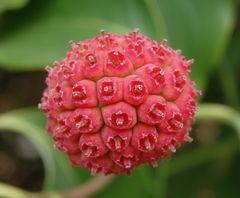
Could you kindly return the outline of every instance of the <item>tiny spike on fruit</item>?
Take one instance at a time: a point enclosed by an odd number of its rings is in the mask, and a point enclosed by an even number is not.
[[[55,61],[53,67],[47,66],[48,77],[46,79],[47,86],[44,92],[39,108],[43,110],[47,118],[47,129],[54,142],[54,147],[67,154],[73,167],[84,167],[93,175],[100,173],[117,175],[123,173],[129,175],[134,168],[142,164],[148,164],[156,167],[159,160],[169,158],[183,143],[193,141],[189,134],[197,107],[196,99],[201,93],[194,88],[194,82],[190,78],[191,66],[194,60],[188,60],[181,54],[181,50],[175,50],[169,47],[165,39],[160,42],[155,41],[141,34],[139,30],[123,35],[108,33],[102,30],[99,35],[94,38],[77,43],[72,41],[70,44],[71,48],[67,53],[65,58],[59,61]]]

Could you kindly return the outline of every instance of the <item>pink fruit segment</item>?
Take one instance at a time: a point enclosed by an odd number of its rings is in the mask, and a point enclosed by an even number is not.
[[[116,151],[120,152],[124,150],[129,144],[131,139],[132,133],[132,131],[130,130],[118,130],[107,127],[103,127],[105,128],[102,131],[102,137],[105,144],[111,151]]]
[[[75,106],[83,108],[89,107],[93,107],[97,105],[96,88],[96,87],[95,83],[89,80],[84,80],[77,82],[72,88],[72,100]]]
[[[82,70],[81,66],[80,65],[80,61],[75,61],[69,60],[71,61],[66,60],[65,62],[65,66],[63,68],[62,66],[63,76],[64,80],[65,80],[71,84],[72,85],[79,81],[83,79]]]
[[[108,58],[104,68],[104,72],[106,76],[110,76],[121,77],[125,76],[132,72],[133,68],[132,64],[128,59],[122,52],[118,51],[112,51],[107,54]]]
[[[57,84],[55,88],[51,90],[50,89],[51,95],[51,97],[49,99],[49,103],[53,104],[56,108],[63,109],[70,109],[74,108],[73,101],[72,103],[71,96],[71,88],[64,84]]]
[[[134,105],[138,105],[142,103],[147,98],[148,94],[148,89],[144,80],[138,76],[136,75],[131,75],[125,78],[124,79],[124,100],[128,103]]]
[[[57,119],[55,127],[51,129],[52,131],[52,135],[54,140],[63,139],[63,137],[68,136],[70,134],[71,126],[70,128],[71,124],[69,122],[71,115],[72,117],[72,112],[66,112],[68,111],[64,112],[60,114],[59,113],[59,118]]]
[[[146,83],[150,94],[158,94],[162,92],[164,85],[165,87],[164,69],[161,67],[157,66],[153,64],[147,64],[137,70],[136,69],[136,73],[142,77],[143,79],[147,79],[145,81]]]
[[[150,95],[145,102],[139,106],[138,111],[138,116],[139,120],[147,124],[152,125],[158,124],[161,123],[165,116],[166,112],[166,102],[164,98],[160,96]]]
[[[103,75],[103,59],[99,57],[98,57],[93,53],[89,53],[85,56],[85,60],[83,62],[83,73],[84,77],[85,77],[92,80],[96,80],[102,77]]]
[[[145,60],[144,51],[144,37],[143,37],[136,31],[133,32],[125,36],[123,45],[126,47],[127,53],[126,53],[128,57],[132,63],[134,67],[135,68],[142,67],[140,66],[144,65]]]
[[[98,133],[94,133],[96,134],[84,134],[80,137],[79,146],[80,149],[82,153],[85,157],[98,157],[103,156],[106,152],[107,154],[108,150],[101,138],[100,134]]]
[[[81,166],[82,166],[90,170],[92,176],[96,175],[98,173],[102,172],[106,174],[109,174],[111,171],[113,164],[112,160],[107,157],[108,156],[103,156],[105,157],[91,158],[82,157]]]
[[[173,134],[159,133],[158,139],[158,143],[156,149],[159,153],[160,153],[161,157],[167,157],[170,153],[174,152],[172,153],[176,152],[176,150],[180,145],[181,144],[175,135]]]
[[[46,70],[48,71],[49,75],[49,76],[46,80],[46,82],[49,86],[50,87],[54,86],[60,80],[64,82],[65,81],[72,85],[80,80],[84,79],[83,78],[82,69],[80,66],[80,61],[78,61],[71,59],[67,59],[67,58],[63,60],[55,63],[55,67],[53,68],[47,67]]]
[[[171,68],[166,68],[165,71],[165,82],[166,82],[165,86],[163,90],[163,96],[168,100],[173,100],[177,99],[179,95],[180,95],[183,90],[184,85],[186,84],[186,80],[187,80],[186,76],[182,74],[179,70],[174,70]]]
[[[153,41],[151,45],[147,50],[145,56],[146,57],[145,59],[146,63],[154,64],[158,66],[164,66],[168,65],[169,59],[169,58],[173,52],[174,53],[171,49],[167,47],[167,42],[166,40],[162,40],[164,41],[160,43],[154,42]]]
[[[154,126],[150,126],[145,124],[137,124],[133,129],[132,144],[134,148],[140,151],[147,152],[151,151],[155,148],[157,141],[158,134],[156,129]]]
[[[128,104],[123,102],[120,102],[113,105],[106,106],[102,108],[102,112],[104,121],[106,125],[112,128],[117,129],[129,129],[133,127],[136,123],[137,118],[136,117],[136,110],[132,106]]]
[[[123,85],[122,78],[114,77],[105,77],[103,78],[97,82],[97,91],[98,99],[100,104],[107,105],[121,101],[123,97]]]
[[[64,152],[69,153],[75,153],[79,152],[79,148],[78,146],[80,135],[75,135],[69,138],[66,138],[66,137],[62,139],[56,141],[54,145],[55,147]]]
[[[79,152],[80,153],[69,154],[69,159],[71,162],[72,166],[77,167],[75,166],[80,166],[89,169],[92,175],[96,175],[97,173],[102,172],[106,174],[107,174],[111,171],[113,164],[112,160],[107,157],[106,157],[88,158],[83,155]]]
[[[158,130],[159,130],[166,133],[176,133],[184,127],[184,120],[182,115],[178,107],[173,103],[167,103],[166,110],[166,115],[164,119],[161,123],[157,125]]]
[[[132,146],[128,146],[123,152],[111,152],[110,155],[111,159],[118,165],[126,169],[131,169],[138,164],[139,158],[139,152],[131,147]]]
[[[103,123],[100,111],[98,108],[85,108],[83,109],[79,109],[75,110],[74,114],[71,119],[72,126],[71,133],[75,134],[82,133],[94,133],[96,132],[102,127]]]
[[[106,34],[104,30],[101,30],[100,35],[95,38],[96,39],[91,39],[91,42],[95,44],[96,48],[99,52],[105,51],[106,53],[106,51],[111,49],[118,48],[120,47],[118,42],[117,41],[121,39],[120,35],[114,34],[116,35],[108,33]]]
[[[185,119],[193,119],[195,112],[197,109],[196,99],[201,93],[198,91],[194,90],[194,82],[189,80],[189,81],[186,82],[186,86],[184,87],[183,91],[180,96],[179,96],[175,102],[175,103],[179,108],[182,114]]]
[[[158,166],[158,162],[156,161],[158,161],[160,157],[159,153],[155,148],[154,150],[146,152],[141,153],[141,161],[142,163],[146,163],[150,164],[154,167],[157,167]]]

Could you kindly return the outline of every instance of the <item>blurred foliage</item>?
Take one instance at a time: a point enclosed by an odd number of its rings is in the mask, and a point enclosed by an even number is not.
[[[67,48],[67,42],[71,40],[78,41],[96,36],[100,29],[105,29],[109,31],[121,33],[132,31],[135,28],[139,28],[145,34],[155,39],[159,40],[163,38],[167,38],[172,46],[178,48],[182,49],[185,55],[190,58],[194,57],[196,63],[193,68],[192,76],[197,81],[197,85],[200,89],[207,82],[207,78],[212,69],[219,61],[223,55],[229,40],[229,36],[233,29],[234,15],[234,2],[229,0],[204,0],[200,1],[192,0],[130,0],[102,0],[100,4],[97,0],[85,0],[81,1],[73,0],[54,0],[50,1],[41,1],[35,2],[21,12],[17,13],[9,23],[2,25],[0,36],[0,64],[3,68],[18,70],[29,70],[40,69],[56,60],[63,58]]]
[[[28,2],[28,0],[1,0],[0,5],[0,13],[4,12],[6,10],[12,10],[19,9],[25,6]]]
[[[230,126],[226,127],[225,125],[220,128],[224,138],[219,137],[210,144],[195,144],[182,148],[170,161],[161,162],[156,170],[148,166],[142,166],[133,171],[131,176],[119,176],[105,189],[95,197],[176,197],[194,197],[200,198],[215,197],[234,197],[238,193],[237,181],[231,183],[231,170],[239,171],[239,167],[230,167],[239,162],[239,140],[234,130],[240,133],[240,117],[239,113],[240,107],[238,85],[240,81],[236,75],[239,70],[240,58],[239,54],[240,48],[240,31],[236,27],[237,1],[231,0],[131,0],[67,0],[44,0],[40,1],[34,0],[0,0],[0,68],[14,72],[21,71],[42,70],[46,65],[63,58],[68,48],[67,44],[70,40],[79,41],[96,36],[101,28],[111,32],[122,33],[128,32],[140,27],[141,32],[154,39],[159,40],[166,37],[172,47],[182,49],[184,55],[195,60],[192,70],[192,77],[196,82],[198,87],[205,93],[215,91],[208,87],[209,80],[213,73],[217,75],[223,94],[224,105],[208,104],[201,104],[196,120],[200,123],[205,121],[220,122]],[[43,161],[45,169],[44,191],[56,191],[68,190],[90,179],[88,172],[82,169],[72,169],[65,155],[53,149],[53,143],[45,130],[45,119],[43,114],[35,108],[28,108],[4,113],[0,117],[0,132],[18,133],[28,138],[37,149]],[[14,189],[0,184],[0,196]],[[220,180],[221,175],[228,180],[225,181]],[[217,188],[217,196],[209,188],[213,190]],[[203,98],[204,102],[213,98]],[[220,170],[226,170],[222,173],[216,172]],[[50,197],[57,197],[54,193]],[[216,100],[215,95],[212,100]]]

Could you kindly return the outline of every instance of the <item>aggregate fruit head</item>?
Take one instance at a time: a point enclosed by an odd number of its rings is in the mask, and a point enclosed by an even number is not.
[[[196,99],[200,92],[194,89],[194,83],[189,77],[192,60],[187,60],[181,55],[180,51],[171,49],[165,39],[159,43],[150,39],[136,31],[123,35],[106,33],[102,31],[98,37],[77,43],[71,43],[71,48],[64,59],[54,63],[54,68],[47,67],[48,75],[46,81],[47,87],[44,92],[40,106],[47,116],[47,128],[55,143],[55,147],[67,154],[72,165],[83,167],[90,170],[92,174],[102,172],[106,174],[130,173],[134,167],[147,163],[156,166],[158,161],[168,157],[180,147],[182,143],[191,141],[189,134],[196,109]]]

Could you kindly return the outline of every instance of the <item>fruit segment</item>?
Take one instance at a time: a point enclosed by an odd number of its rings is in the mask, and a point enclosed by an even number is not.
[[[122,152],[111,152],[110,155],[111,159],[118,165],[126,169],[130,169],[137,165],[139,160],[139,155],[140,153],[136,150],[129,146]]]
[[[73,85],[72,90],[72,100],[75,106],[83,108],[89,107],[93,107],[97,105],[96,88],[96,87],[95,83],[89,80],[82,80]]]
[[[103,67],[104,63],[103,58],[100,57],[95,55],[94,53],[88,53],[85,57],[84,61],[83,59],[82,68],[84,77],[92,80],[96,80],[100,79],[103,75]]]
[[[106,106],[102,108],[102,112],[104,121],[106,125],[112,128],[117,129],[129,129],[133,127],[136,123],[137,119],[136,114],[136,110],[132,106],[128,104],[123,102],[119,102],[119,103],[112,105]]]
[[[150,126],[145,124],[137,124],[133,129],[132,144],[134,148],[141,151],[146,152],[152,151],[155,147],[157,142],[158,134],[156,129],[154,126]]]
[[[103,127],[105,128],[102,131],[102,137],[104,142],[108,148],[112,151],[116,151],[120,152],[124,150],[129,144],[131,140],[132,132],[131,130],[118,130],[107,127]]]
[[[71,119],[72,128],[71,129],[71,133],[75,134],[78,133],[94,133],[96,132],[102,127],[103,123],[100,111],[98,108],[88,108],[84,109],[77,109],[74,113],[73,117]]]
[[[103,156],[105,157],[90,158],[86,157],[79,152],[80,153],[71,154],[69,155],[69,159],[74,167],[81,166],[89,170],[90,170],[91,175],[95,175],[98,173],[102,172],[106,174],[108,174],[110,173],[113,166],[113,163],[111,159],[107,157]]]
[[[178,107],[173,103],[167,103],[166,110],[166,115],[164,119],[161,123],[157,125],[157,128],[161,131],[165,132],[166,133],[178,133],[184,126],[184,120],[182,115]]]
[[[107,105],[121,101],[123,97],[123,80],[122,78],[114,77],[105,77],[103,78],[97,82],[97,91],[98,99],[100,104]]]
[[[136,73],[142,77],[144,80],[145,78],[145,84],[146,82],[150,94],[157,94],[161,93],[165,85],[165,81],[164,74],[165,76],[164,68],[157,66],[153,64],[147,64],[137,70],[136,69]]]
[[[107,76],[118,77],[122,77],[127,75],[131,73],[133,69],[132,63],[129,60],[122,52],[118,51],[112,51],[108,53],[107,56],[108,57],[104,68],[104,74]]]
[[[147,124],[151,125],[160,124],[163,120],[166,115],[166,102],[164,98],[160,96],[150,95],[145,102],[139,106],[138,111],[137,110],[139,120]]]
[[[80,150],[85,157],[99,157],[107,153],[108,151],[108,150],[103,141],[99,133],[96,133],[92,134],[84,134],[80,137],[79,146]]]
[[[124,79],[124,100],[128,103],[134,105],[138,105],[144,102],[146,99],[148,95],[148,89],[144,80],[138,76],[136,75],[131,75],[125,78]]]

